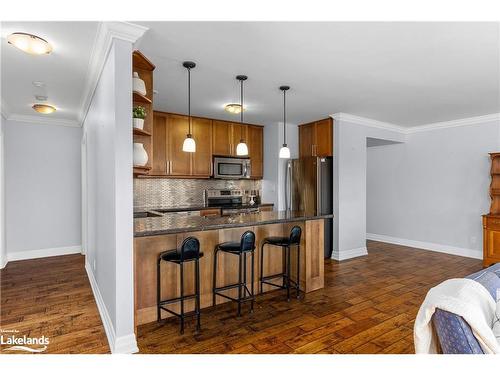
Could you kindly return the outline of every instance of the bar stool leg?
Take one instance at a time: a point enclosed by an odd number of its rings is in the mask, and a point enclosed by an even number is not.
[[[246,253],[247,252],[243,253],[243,282],[245,287],[246,287],[247,283],[247,258]],[[243,298],[246,298],[246,289],[247,288],[243,288]]]
[[[242,255],[240,251],[238,258],[239,256],[239,273],[238,292],[238,317],[241,316],[241,302],[242,282]]]
[[[287,270],[286,269],[287,288],[287,300],[290,301],[290,285],[291,269],[290,264],[291,266],[291,259],[290,248],[288,245],[286,248]]]
[[[184,271],[183,262],[180,262],[180,292],[181,312],[180,316],[181,324],[181,334],[185,333],[184,332]]]
[[[283,288],[286,288],[286,252],[287,248],[283,246],[282,249],[282,274],[283,272],[282,280]]]
[[[214,250],[214,259],[213,278],[213,297],[212,306],[215,306],[216,302],[216,287],[217,277],[216,275],[217,269],[218,251],[217,246]]]
[[[160,275],[161,267],[161,259],[159,256],[157,263],[157,322],[159,323],[161,320],[161,310],[160,306],[161,296],[161,273]]]
[[[264,250],[265,242],[261,245],[260,254],[260,279],[259,277],[260,283],[260,294],[264,293],[263,292],[263,273],[264,255]]]
[[[199,264],[199,258],[196,259],[195,268],[195,285],[196,291],[195,289],[196,296],[196,300],[195,301],[196,305],[197,325],[196,330],[197,334],[199,332],[201,327],[200,318],[200,285]]]
[[[251,293],[252,297],[251,302],[251,308],[250,312],[253,313],[254,309],[254,299],[255,301],[254,289],[254,250],[252,250],[251,257]]]
[[[300,296],[300,245],[301,244],[297,245],[297,273],[296,288],[297,300]]]

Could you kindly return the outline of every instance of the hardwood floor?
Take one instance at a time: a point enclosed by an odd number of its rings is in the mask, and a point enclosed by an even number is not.
[[[341,262],[325,261],[325,288],[305,295],[304,300],[285,301],[283,291],[272,292],[258,297],[255,310],[251,315],[246,308],[242,317],[237,318],[234,304],[230,303],[202,311],[202,332],[195,335],[193,321],[189,319],[185,335],[178,334],[178,319],[169,319],[163,324],[151,323],[138,327],[138,345],[141,353],[414,353],[412,328],[416,314],[429,288],[448,278],[465,276],[482,268],[482,261],[383,243],[368,241],[368,256]]]
[[[49,338],[50,342],[47,349],[44,353],[109,353],[109,346],[84,266],[84,257],[80,255],[68,255],[63,256],[11,262],[0,272],[0,329],[7,330],[18,330],[17,337],[27,336],[33,338],[43,335]],[[11,351],[2,353],[17,353]]]
[[[151,323],[138,327],[138,345],[141,353],[413,353],[412,327],[417,310],[429,288],[448,278],[465,276],[482,268],[482,261],[381,243],[368,241],[368,256],[341,262],[325,261],[325,288],[306,295],[304,299],[286,302],[282,290],[258,296],[254,314],[249,314],[246,305],[242,317],[236,318],[235,304],[229,303],[202,311],[202,332],[195,335],[193,320],[188,319],[184,336],[178,333],[178,320],[172,317],[161,324]],[[18,329],[20,333],[32,336],[44,334],[52,339],[47,353],[105,353],[109,351],[104,331],[85,271],[82,255],[65,256],[9,263],[0,273],[1,283],[1,302],[0,325],[2,329]]]

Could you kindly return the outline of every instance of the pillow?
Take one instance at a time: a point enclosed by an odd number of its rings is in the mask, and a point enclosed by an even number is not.
[[[500,343],[500,300],[498,300],[496,306],[496,310],[493,327],[492,329],[495,336],[498,342]],[[500,296],[500,291],[498,293]]]
[[[490,271],[485,271],[473,279],[481,284],[488,290],[492,297],[495,301],[498,301],[497,294],[497,290],[500,290],[500,278],[497,274]]]

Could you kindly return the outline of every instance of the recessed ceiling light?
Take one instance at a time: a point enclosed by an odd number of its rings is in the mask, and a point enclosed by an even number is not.
[[[39,55],[44,54],[48,54],[52,51],[52,47],[46,40],[35,35],[19,32],[15,32],[17,33],[10,34],[7,39],[9,44],[11,44],[17,48],[27,53]]]
[[[46,114],[50,114],[56,111],[56,109],[54,106],[45,104],[34,104],[32,108],[37,112],[39,113]]]
[[[231,104],[227,104],[224,109],[225,109],[226,112],[233,114],[237,114],[241,113],[241,108],[242,108],[240,104],[232,103]],[[243,111],[245,110],[244,108]]]

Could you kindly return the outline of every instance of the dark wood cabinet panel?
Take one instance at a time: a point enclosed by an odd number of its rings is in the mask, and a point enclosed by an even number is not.
[[[153,122],[153,155],[151,175],[159,176],[163,175],[167,175],[168,170],[167,163],[168,165],[167,150],[167,116],[163,114],[159,114],[155,112]]]
[[[168,114],[167,129],[167,148],[169,167],[168,174],[172,176],[186,176],[190,174],[191,170],[191,153],[182,151],[183,142],[189,130],[189,120],[187,116]]]
[[[192,160],[192,164],[191,175],[199,177],[207,177],[211,176],[212,172],[212,120],[201,118],[192,118],[192,131],[193,137],[196,143],[196,152],[191,154]]]
[[[212,150],[214,155],[231,156],[231,142],[232,136],[231,127],[231,123],[224,121],[213,120],[212,127]]]
[[[330,117],[323,120],[317,121],[299,126],[299,153],[300,157],[306,157],[315,156],[322,157],[333,156],[333,121]]]
[[[246,139],[249,151],[249,156],[251,160],[251,177],[256,179],[263,177],[263,128],[259,126],[255,126],[249,125],[247,128],[247,137]]]

